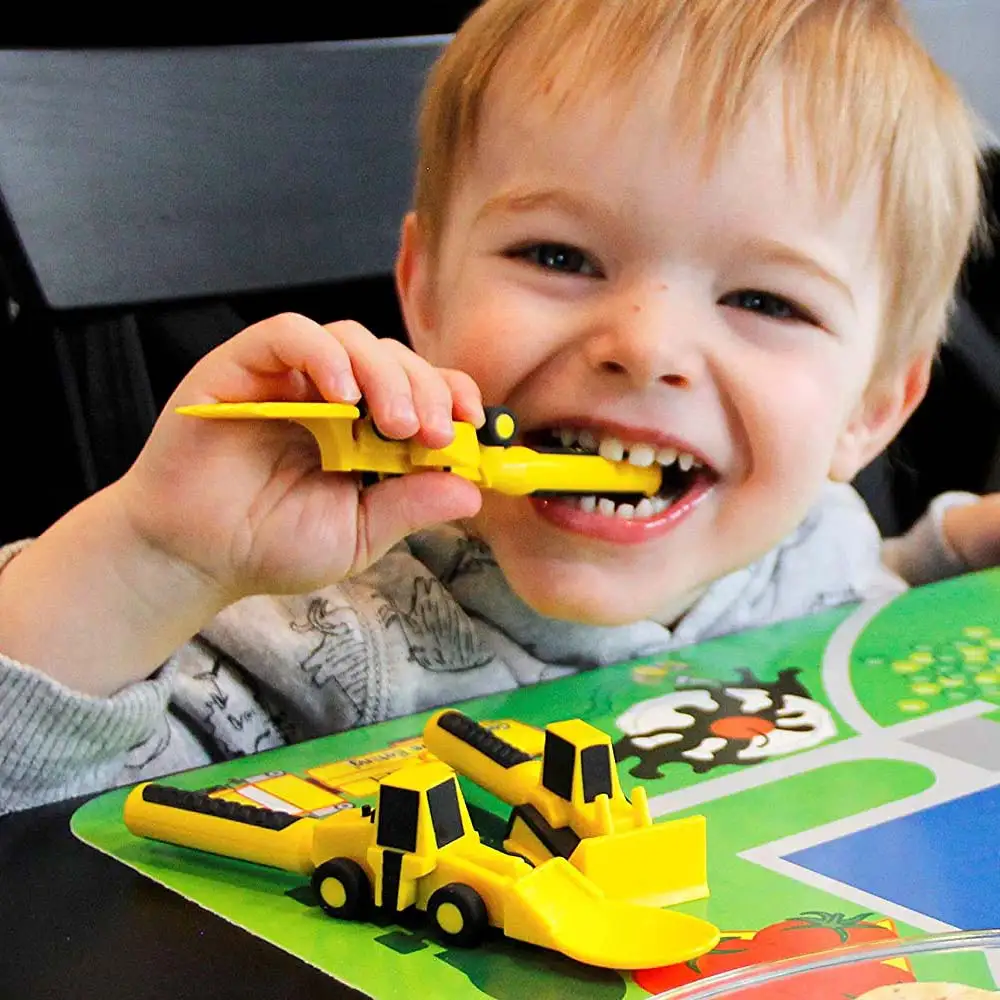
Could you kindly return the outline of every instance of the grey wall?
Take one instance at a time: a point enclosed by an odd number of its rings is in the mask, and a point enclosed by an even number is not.
[[[991,130],[994,142],[1000,141],[1000,0],[905,0],[918,31],[935,58],[961,85],[968,99]]]

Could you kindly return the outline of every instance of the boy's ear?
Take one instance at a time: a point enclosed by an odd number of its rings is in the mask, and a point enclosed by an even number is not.
[[[930,376],[932,354],[923,354],[911,360],[901,371],[874,382],[869,386],[837,443],[830,469],[830,479],[841,482],[849,482],[893,440],[926,393]]]
[[[410,212],[404,217],[395,268],[395,280],[400,307],[411,345],[417,353],[424,354],[427,350],[429,338],[434,328],[434,297],[432,265],[425,235],[415,212]]]

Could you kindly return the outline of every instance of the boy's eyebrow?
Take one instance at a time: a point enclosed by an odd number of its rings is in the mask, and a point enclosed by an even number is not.
[[[742,251],[755,259],[767,263],[790,266],[806,272],[830,285],[840,292],[854,308],[855,304],[853,293],[848,283],[807,254],[782,242],[765,238],[757,238],[748,241],[742,246]]]
[[[523,213],[546,208],[554,209],[575,215],[582,214],[612,214],[592,199],[574,193],[564,188],[525,188],[506,190],[492,196],[486,200],[476,213],[476,222],[494,214],[513,213]]]

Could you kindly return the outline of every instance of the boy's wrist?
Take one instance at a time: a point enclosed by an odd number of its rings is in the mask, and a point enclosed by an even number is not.
[[[104,507],[109,528],[108,550],[121,578],[152,615],[161,615],[187,605],[195,615],[202,608],[205,622],[234,600],[236,596],[227,596],[219,582],[147,530],[149,519],[144,513],[133,509],[133,504],[141,506],[142,498],[133,494],[128,474],[91,499]]]
[[[940,512],[940,530],[944,541],[968,570],[977,570],[996,565],[1000,562],[1000,495],[996,494],[985,497],[978,497],[972,494],[944,494],[938,501],[950,499],[949,503],[942,502]]]
[[[151,674],[225,605],[219,589],[195,570],[161,550],[137,533],[116,485],[86,499],[12,559],[0,576],[0,651],[11,658],[34,667],[71,688],[103,697]]]

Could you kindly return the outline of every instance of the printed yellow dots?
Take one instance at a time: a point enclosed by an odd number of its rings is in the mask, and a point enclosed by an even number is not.
[[[1000,702],[1000,627],[973,623],[929,641],[904,644],[865,656],[863,666],[871,669],[872,683],[877,683],[882,698],[888,697],[899,712],[911,715],[941,710],[978,697]],[[864,674],[859,673],[856,678],[860,681]]]
[[[963,636],[976,640],[982,640],[989,639],[992,634],[991,628],[984,626],[970,626],[963,629]]]
[[[974,664],[979,663],[989,663],[989,651],[982,647],[963,647],[961,651],[963,659],[966,663]]]
[[[681,661],[664,661],[660,663],[638,665],[632,669],[632,677],[635,682],[642,684],[655,684],[661,681],[670,674],[686,668],[687,664]]]

